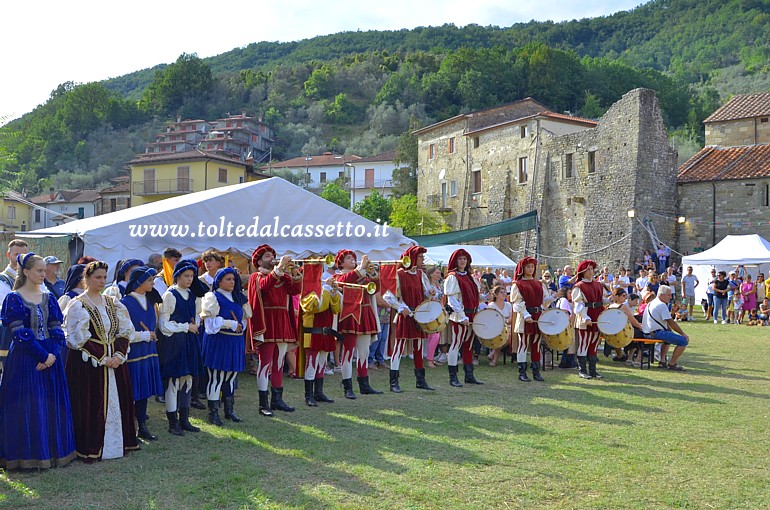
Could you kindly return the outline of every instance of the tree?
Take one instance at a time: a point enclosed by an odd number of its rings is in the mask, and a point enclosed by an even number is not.
[[[392,227],[402,228],[405,235],[425,235],[445,232],[449,231],[449,227],[445,223],[440,215],[425,208],[418,205],[416,195],[405,195],[392,201],[392,211],[390,217]]]
[[[416,195],[417,191],[418,146],[418,137],[412,132],[419,128],[419,124],[414,117],[410,121],[410,125],[409,130],[403,133],[399,138],[396,149],[396,158],[394,162],[398,167],[393,173],[393,193],[396,198],[408,195]]]
[[[194,54],[182,54],[175,63],[163,69],[157,71],[152,83],[145,90],[139,105],[148,113],[160,115],[170,115],[174,113],[188,101],[192,101],[200,105],[204,103],[214,86],[214,79],[209,66]]]
[[[383,223],[390,220],[392,206],[390,201],[382,196],[378,191],[374,190],[370,195],[363,200],[358,202],[354,206],[353,211],[367,219],[381,223]]]
[[[346,209],[349,209],[350,203],[350,194],[335,183],[327,183],[324,188],[320,196],[325,199],[337,205]]]

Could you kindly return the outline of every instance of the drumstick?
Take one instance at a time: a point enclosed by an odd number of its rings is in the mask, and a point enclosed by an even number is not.
[[[231,310],[231,314],[232,318],[238,322],[237,316],[235,315],[234,311]]]
[[[139,323],[142,328],[146,331],[150,331],[148,327],[147,327],[141,320],[140,323]]]

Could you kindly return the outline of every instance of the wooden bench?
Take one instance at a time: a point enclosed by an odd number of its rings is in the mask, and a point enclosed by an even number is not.
[[[651,365],[654,360],[655,345],[664,343],[662,340],[642,338],[634,338],[633,341],[638,344],[641,351],[641,369],[645,369],[645,359],[648,370],[651,366]]]

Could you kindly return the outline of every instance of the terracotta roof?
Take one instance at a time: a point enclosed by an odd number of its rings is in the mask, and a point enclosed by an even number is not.
[[[296,168],[303,167],[311,168],[329,166],[340,166],[346,163],[354,163],[361,159],[359,156],[349,155],[322,154],[314,156],[303,156],[295,158],[275,164],[271,164],[272,168]]]
[[[464,133],[464,136],[471,136],[477,133],[489,130],[503,127],[522,122],[523,121],[540,117],[544,117],[558,121],[566,121],[570,123],[579,124],[591,128],[598,126],[599,122],[580,117],[560,114],[548,111],[544,111],[536,114],[507,121],[495,124],[483,126],[477,129],[469,130]]]
[[[134,159],[128,162],[129,165],[143,165],[147,163],[175,161],[184,161],[204,159],[211,159],[219,161],[247,166],[248,165],[239,159],[217,154],[196,150],[168,153],[157,153],[143,154],[139,155]]]
[[[714,113],[704,120],[704,123],[709,123],[732,120],[736,120],[764,116],[770,116],[770,92],[739,95],[734,96],[718,109]]]
[[[111,187],[100,190],[100,194],[119,193],[129,193],[130,189],[130,182],[126,181]]]
[[[44,193],[39,195],[38,195],[28,198],[29,201],[36,204],[44,204],[49,202],[50,201],[51,193]]]
[[[722,180],[731,180],[770,177],[770,145],[764,144],[739,147],[729,147],[725,148],[710,146],[703,149],[680,167],[677,176],[677,183],[700,182]]]
[[[468,129],[470,131],[480,130],[486,127],[529,117],[539,113],[550,112],[548,108],[531,97],[529,97],[514,102],[473,112],[456,116],[420,129],[414,131],[413,134],[421,134],[452,123],[461,120],[466,120]]]
[[[362,158],[357,160],[357,163],[370,162],[391,162],[395,160],[397,156],[397,151],[393,150],[394,151],[389,151],[378,155]]]
[[[595,126],[599,125],[598,121],[576,116],[574,116],[547,111],[540,114],[541,115],[550,118],[562,120],[566,120],[572,122]]]
[[[29,199],[17,192],[12,190],[7,190],[3,195],[5,200],[10,200],[14,201],[25,202],[23,203],[29,202]]]

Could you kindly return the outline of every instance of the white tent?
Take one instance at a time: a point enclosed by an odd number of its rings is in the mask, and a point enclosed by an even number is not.
[[[750,235],[728,235],[713,247],[703,252],[683,257],[683,269],[686,274],[686,266],[693,266],[693,272],[700,282],[696,290],[696,302],[706,298],[706,288],[710,275],[710,271],[712,267],[719,271],[730,272],[740,265],[744,266],[746,272],[756,279],[758,273],[762,272],[767,279],[770,268],[770,242],[755,233]]]
[[[461,248],[466,250],[471,256],[473,266],[481,268],[485,267],[500,268],[515,268],[516,263],[502,253],[496,247],[485,245],[443,245],[445,246],[428,247],[426,255],[426,263],[446,265],[452,253],[456,250]]]
[[[79,238],[84,244],[83,254],[107,261],[112,267],[119,260],[127,258],[147,259],[151,253],[161,253],[166,247],[174,247],[187,256],[196,256],[210,248],[242,254],[248,258],[257,246],[264,243],[270,244],[279,255],[305,256],[310,253],[335,253],[341,249],[350,249],[376,260],[395,260],[413,243],[409,238],[355,214],[278,177],[265,180],[229,186],[183,195],[107,214],[27,233],[25,238],[67,236]]]

